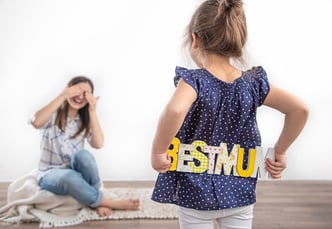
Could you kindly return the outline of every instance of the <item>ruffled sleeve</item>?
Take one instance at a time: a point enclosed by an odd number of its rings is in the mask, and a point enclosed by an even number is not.
[[[253,86],[255,93],[258,106],[261,106],[264,102],[270,90],[269,82],[267,76],[266,71],[260,66],[256,67],[255,67],[252,69],[253,73],[252,75],[253,79]]]
[[[185,68],[177,66],[175,70],[176,75],[174,78],[174,83],[176,87],[181,78],[195,90],[198,95],[199,89],[199,84],[196,77],[195,78],[195,74],[193,74],[193,70],[189,70]]]

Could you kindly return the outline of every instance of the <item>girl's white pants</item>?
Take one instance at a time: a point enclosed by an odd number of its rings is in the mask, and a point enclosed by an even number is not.
[[[214,229],[215,224],[218,229],[251,229],[252,227],[253,214],[254,204],[248,206],[237,208],[221,210],[204,211],[192,209],[181,207],[178,208],[179,216],[179,223],[181,229]]]

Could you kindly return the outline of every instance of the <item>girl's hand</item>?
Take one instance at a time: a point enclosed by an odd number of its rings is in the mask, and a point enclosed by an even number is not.
[[[89,112],[92,112],[96,110],[96,105],[99,98],[99,96],[95,97],[93,95],[91,92],[85,91],[84,94],[85,92],[85,97],[87,101],[89,104]]]
[[[286,169],[287,165],[286,154],[280,154],[276,153],[275,156],[275,161],[274,161],[269,158],[267,158],[266,163],[266,168],[269,173],[270,173],[272,178],[277,179],[281,178],[283,170]]]
[[[157,171],[161,173],[164,173],[168,171],[171,166],[171,160],[168,154],[166,153],[159,154],[153,153],[151,156],[151,163],[153,168]]]

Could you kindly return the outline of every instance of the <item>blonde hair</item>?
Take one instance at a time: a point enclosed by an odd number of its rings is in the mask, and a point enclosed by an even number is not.
[[[207,0],[200,5],[193,15],[187,29],[187,35],[186,44],[192,44],[192,33],[196,34],[200,42],[200,48],[208,52],[241,60],[243,56],[243,51],[247,38],[247,30],[245,14],[243,8],[243,4],[241,0]]]

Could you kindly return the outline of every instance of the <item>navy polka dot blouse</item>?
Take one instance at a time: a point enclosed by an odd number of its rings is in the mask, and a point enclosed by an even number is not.
[[[181,78],[192,87],[197,92],[197,97],[186,117],[182,126],[176,136],[183,144],[190,144],[194,141],[199,140],[203,141],[210,146],[219,146],[221,142],[226,143],[230,153],[234,144],[238,144],[245,149],[245,156],[244,163],[247,163],[248,152],[249,148],[254,148],[261,145],[261,139],[256,120],[256,115],[257,109],[264,101],[269,91],[269,85],[266,73],[262,67],[254,67],[242,73],[242,76],[238,78],[232,83],[227,83],[216,78],[205,69],[188,69],[180,67],[176,67],[176,75],[174,79],[176,85]],[[252,204],[256,202],[255,190],[257,178],[245,178],[231,175],[200,173],[192,173],[172,171],[165,173],[159,173],[152,196],[152,200],[162,203],[172,203],[183,207],[201,210],[217,210],[240,207]]]

